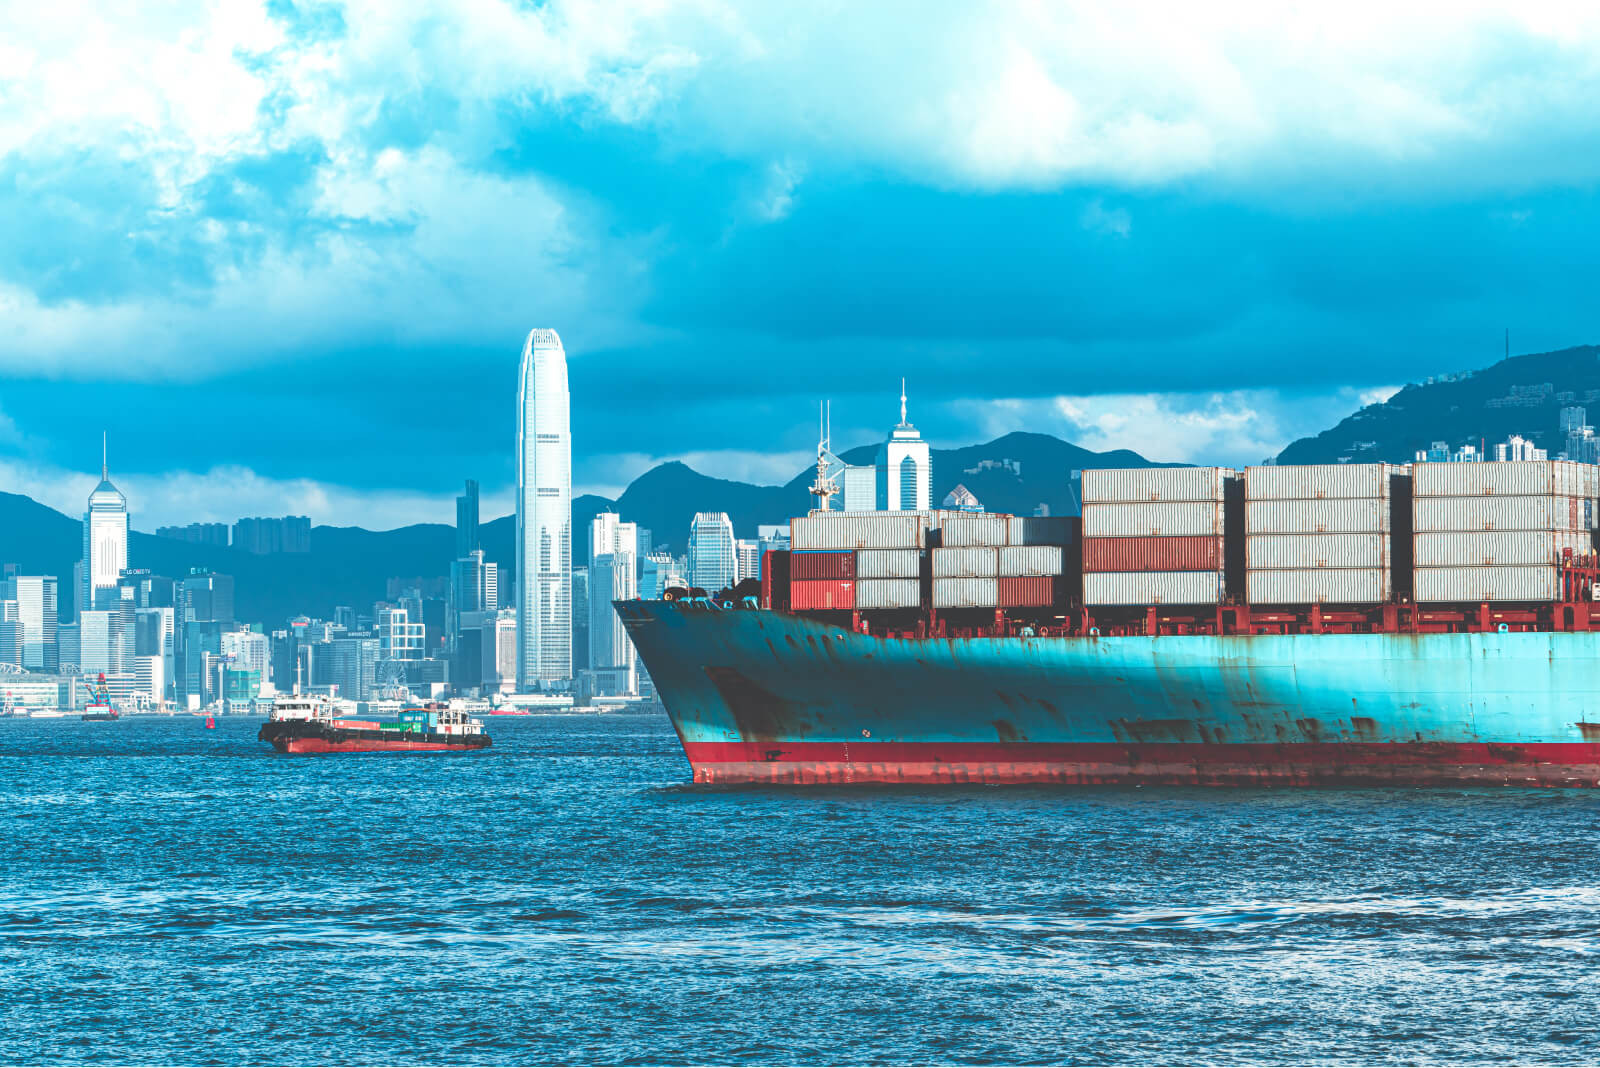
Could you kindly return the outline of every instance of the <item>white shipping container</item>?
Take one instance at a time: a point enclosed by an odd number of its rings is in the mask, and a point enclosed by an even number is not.
[[[1135,503],[1085,504],[1083,511],[1083,532],[1085,537],[1196,536],[1222,535],[1224,529],[1224,506],[1219,502],[1178,502],[1174,503]]]
[[[1100,572],[1084,574],[1084,604],[1091,606],[1195,605],[1213,605],[1220,602],[1223,592],[1223,578],[1219,572]]]
[[[1389,563],[1389,535],[1385,533],[1339,533],[1335,534],[1275,534],[1253,535],[1246,538],[1246,569],[1385,568]]]
[[[941,536],[939,544],[945,547],[998,547],[1006,544],[1008,536],[1008,515],[979,513],[975,514],[964,514],[944,519],[940,526]]]
[[[1318,499],[1333,498],[1386,498],[1390,496],[1391,475],[1404,473],[1404,467],[1383,463],[1275,466],[1251,466],[1244,470],[1246,500]]]
[[[1061,546],[1041,545],[1022,545],[1002,548],[998,553],[998,575],[1006,577],[1053,576],[1064,574],[1065,551]]]
[[[913,512],[837,513],[815,512],[808,516],[794,518],[791,522],[791,550],[842,550],[872,548],[890,548],[913,549],[922,547],[929,520],[925,514]]]
[[[1346,498],[1342,499],[1310,499],[1246,501],[1246,535],[1266,534],[1375,533],[1390,530],[1390,501],[1386,499],[1366,498]]]
[[[1057,546],[1067,546],[1073,544],[1073,526],[1071,518],[1046,516],[1009,516],[1008,521],[1008,534],[1007,543],[1014,546],[1052,545]]]
[[[998,604],[998,579],[991,577],[948,577],[933,579],[933,604],[934,608],[995,608]]]
[[[1375,604],[1388,600],[1391,591],[1390,570],[1386,567],[1371,568],[1327,568],[1296,570],[1248,570],[1246,577],[1247,598],[1252,605],[1361,604]]]
[[[931,551],[933,578],[994,577],[998,572],[998,550],[993,548],[964,547],[960,548],[938,548]]]
[[[1548,565],[1558,562],[1566,549],[1577,557],[1593,552],[1592,537],[1588,531],[1468,531],[1464,532],[1432,532],[1415,534],[1413,541],[1413,560],[1416,567],[1441,567]]]
[[[855,573],[856,579],[917,579],[920,575],[921,551],[914,549],[868,549],[857,551]]]
[[[1494,566],[1490,567],[1419,567],[1414,570],[1414,599],[1420,603],[1506,601],[1526,601],[1539,602],[1556,600],[1559,592],[1558,569],[1552,566]]]
[[[1591,478],[1586,468],[1593,466],[1569,461],[1546,460],[1536,461],[1418,463],[1414,465],[1413,484],[1415,497],[1508,495],[1512,496],[1541,495],[1578,497],[1591,495]]]
[[[913,578],[882,578],[864,579],[858,578],[855,583],[854,604],[857,609],[876,609],[919,608],[921,604],[921,591],[919,579]]]
[[[1445,531],[1557,531],[1580,531],[1585,529],[1586,515],[1585,501],[1577,497],[1535,496],[1462,496],[1458,497],[1417,497],[1413,501],[1414,531],[1418,533]],[[1495,466],[1492,462],[1481,466]]]
[[[1204,501],[1222,502],[1226,478],[1238,476],[1234,469],[1217,467],[1192,467],[1186,468],[1101,469],[1083,469],[1081,484],[1082,504],[1107,503]]]

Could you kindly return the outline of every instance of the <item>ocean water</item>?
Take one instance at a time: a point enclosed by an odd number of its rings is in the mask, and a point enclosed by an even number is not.
[[[260,720],[133,719],[117,723],[0,720],[0,1063],[818,1063],[989,1062],[1234,1063],[1594,1062],[1600,1059],[1600,796],[1585,792],[1423,790],[1253,791],[1086,789],[716,789],[695,787],[665,718],[606,716],[491,720],[495,748],[479,754],[286,758],[254,740]]]

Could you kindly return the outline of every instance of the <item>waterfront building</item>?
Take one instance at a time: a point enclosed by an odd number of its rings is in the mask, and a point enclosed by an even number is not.
[[[406,607],[392,607],[379,610],[377,616],[378,659],[387,660],[409,661],[423,659],[425,652],[425,624],[414,619],[411,611]]]
[[[575,674],[591,667],[589,640],[590,631],[589,570],[587,566],[572,568],[573,661]]]
[[[0,627],[9,628],[9,632],[0,636],[0,643],[6,650],[5,660],[32,672],[55,672],[58,668],[58,584],[56,576],[9,576],[4,580],[0,610],[6,621]]]
[[[517,649],[516,686],[522,692],[568,686],[572,678],[570,413],[566,357],[557,331],[546,329],[531,330],[523,346],[519,370],[516,499]]]
[[[930,448],[907,418],[907,399],[903,380],[900,398],[900,421],[891,431],[890,437],[879,449],[877,463],[877,496],[880,509],[887,510],[928,510],[931,492],[931,465]]]
[[[692,585],[700,588],[713,595],[737,583],[738,576],[738,563],[736,542],[730,517],[724,512],[702,512],[696,514],[691,524],[688,557],[689,578]]]
[[[89,496],[83,520],[83,556],[84,574],[79,609],[103,607],[112,599],[121,574],[128,565],[129,512],[127,499],[109,480],[103,445],[102,479]]]
[[[588,670],[605,673],[605,684],[597,687],[596,692],[611,694],[631,694],[637,691],[637,657],[613,602],[636,597],[638,593],[637,524],[622,521],[617,513],[603,512],[592,520],[590,532],[590,558],[587,573],[587,597],[589,608],[589,643]]]

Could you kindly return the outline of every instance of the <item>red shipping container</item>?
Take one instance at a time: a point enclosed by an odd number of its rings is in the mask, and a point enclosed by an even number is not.
[[[1056,604],[1057,578],[1045,576],[1009,577],[1003,576],[998,579],[998,599],[1000,608],[1049,607]]]
[[[1083,542],[1083,572],[1138,572],[1217,571],[1222,567],[1222,538],[1214,536],[1162,536],[1158,537],[1120,537],[1086,538]]]
[[[854,582],[850,580],[827,579],[823,580],[795,580],[790,583],[790,607],[791,611],[848,610],[854,607]]]
[[[855,578],[855,555],[853,551],[838,552],[791,552],[791,578],[797,580],[850,580]]]

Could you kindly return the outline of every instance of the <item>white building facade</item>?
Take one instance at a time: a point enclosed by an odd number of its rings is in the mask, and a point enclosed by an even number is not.
[[[522,692],[566,688],[572,679],[571,559],[571,472],[570,405],[566,355],[555,330],[535,329],[528,335],[521,354],[518,402],[516,529],[517,607],[517,689]]]
[[[736,541],[730,517],[723,512],[702,512],[696,514],[691,524],[688,557],[689,580],[693,586],[703,589],[711,596],[738,582],[738,562]]]
[[[929,447],[907,417],[907,398],[903,382],[900,403],[901,420],[891,431],[890,438],[879,449],[876,468],[878,507],[887,510],[928,510],[931,496],[931,460]]]
[[[589,667],[591,671],[606,672],[611,684],[604,688],[618,693],[633,694],[637,692],[637,654],[613,605],[614,601],[638,597],[638,532],[636,524],[622,521],[616,513],[601,513],[592,520],[590,535],[591,554],[588,568],[589,638]]]
[[[101,603],[109,596],[113,596],[122,573],[128,566],[129,513],[127,499],[109,480],[107,470],[103,461],[102,480],[89,496],[83,523],[83,579],[79,602],[80,610],[111,606]],[[113,591],[109,595],[101,591]]]

